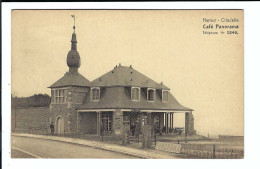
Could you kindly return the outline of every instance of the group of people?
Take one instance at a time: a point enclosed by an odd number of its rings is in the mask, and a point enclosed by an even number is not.
[[[132,123],[130,127],[130,131],[132,135],[132,136],[136,135],[137,129],[137,127],[135,123]],[[162,132],[162,131],[158,125],[156,128],[155,126],[155,132],[160,134],[161,136]]]

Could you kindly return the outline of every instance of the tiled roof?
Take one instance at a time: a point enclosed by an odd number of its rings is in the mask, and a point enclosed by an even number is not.
[[[99,101],[90,101],[90,97],[89,92],[86,99],[86,103],[82,104],[79,110],[90,109],[112,109],[116,108],[123,109],[137,109],[162,110],[187,111],[191,111],[193,110],[183,106],[175,99],[173,95],[169,93],[169,98],[168,102],[162,102],[161,98],[157,92],[156,93],[156,98],[154,102],[151,102],[147,100],[145,96],[141,93],[140,101],[132,101],[126,91],[126,87],[122,87],[119,86],[115,87],[107,87],[102,95],[103,95],[100,99]]]
[[[69,86],[76,86],[85,87],[90,86],[90,81],[88,80],[83,76],[80,73],[76,72],[67,72],[64,76],[49,87],[50,88],[62,87]]]
[[[112,70],[98,78],[91,82],[91,85],[94,86],[100,87],[121,86],[130,86],[145,87],[149,87],[159,89],[169,89],[169,88],[162,84],[160,84],[151,79],[132,68],[132,67],[131,67],[120,66],[116,67]]]

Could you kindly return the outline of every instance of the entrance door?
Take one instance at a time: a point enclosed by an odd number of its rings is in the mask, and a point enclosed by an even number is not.
[[[64,134],[64,121],[62,117],[58,117],[57,121],[56,125],[57,124],[56,130],[57,128],[56,132],[57,130],[57,134],[62,135],[60,134]]]
[[[112,125],[111,116],[110,116],[106,114],[107,115],[102,115],[102,123],[105,134],[106,133],[110,132],[112,129]]]
[[[160,128],[160,120],[159,116],[154,116],[154,127],[156,128]]]

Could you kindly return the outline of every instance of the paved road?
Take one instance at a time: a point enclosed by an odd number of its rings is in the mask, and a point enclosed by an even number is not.
[[[135,157],[123,154],[107,151],[84,146],[61,142],[48,140],[39,139],[24,137],[12,136],[12,146],[11,157],[14,158],[107,158],[111,159],[130,158],[137,158]]]

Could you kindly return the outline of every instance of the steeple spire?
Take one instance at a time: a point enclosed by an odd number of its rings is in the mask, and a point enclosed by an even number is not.
[[[72,35],[71,44],[71,49],[68,54],[67,57],[67,64],[69,68],[69,72],[72,73],[78,72],[78,68],[80,67],[80,58],[79,54],[77,50],[77,41],[75,31],[75,15],[70,15],[73,17],[74,21],[74,25],[73,27],[74,31]]]

